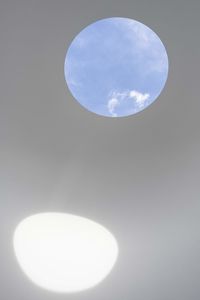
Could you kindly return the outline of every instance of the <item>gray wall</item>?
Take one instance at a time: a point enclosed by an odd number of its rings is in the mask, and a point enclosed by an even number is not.
[[[200,2],[196,0],[137,0],[72,0],[68,1],[36,0],[1,0],[0,7],[0,178],[0,296],[2,300],[52,300],[63,299],[100,300],[104,299],[115,300],[197,300],[200,296],[199,276],[200,272],[199,260],[200,256],[200,205],[199,201],[200,189],[200,120],[199,116],[200,106],[199,94]],[[117,119],[106,118],[95,115],[85,110],[72,98],[65,83],[63,67],[66,50],[74,36],[84,27],[98,19],[113,16],[129,17],[143,22],[158,34],[166,46],[170,64],[169,77],[165,88],[158,100],[146,110],[134,116]],[[58,295],[43,290],[31,283],[22,272],[18,265],[13,252],[12,238],[15,227],[25,216],[44,211],[61,211],[85,216],[103,224],[116,236],[120,249],[118,262],[109,277],[94,289],[72,295]]]

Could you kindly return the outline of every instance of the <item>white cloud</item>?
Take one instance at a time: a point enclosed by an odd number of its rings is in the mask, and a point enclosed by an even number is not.
[[[111,93],[109,99],[107,103],[107,107],[109,112],[113,117],[117,117],[118,115],[116,112],[116,108],[120,106],[122,110],[131,100],[134,102],[132,102],[135,113],[136,112],[145,106],[147,100],[149,99],[150,95],[151,94],[146,93],[142,93],[135,90],[128,90],[121,92],[115,91]]]
[[[144,93],[144,94],[134,90],[132,90],[131,92],[130,90],[129,97],[134,99],[140,108],[144,106],[146,100],[150,98],[148,97],[151,96],[147,93]]]
[[[107,106],[110,113],[113,117],[117,117],[117,114],[114,112],[116,107],[120,105],[118,104],[120,104],[118,99],[116,98],[111,98],[108,102]]]

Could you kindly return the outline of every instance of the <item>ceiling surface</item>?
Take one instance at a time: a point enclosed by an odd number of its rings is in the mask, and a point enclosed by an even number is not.
[[[117,300],[178,300],[195,300],[200,298],[200,197],[200,120],[199,115],[200,107],[199,94],[200,2],[196,0],[176,0],[172,1],[158,0],[86,0],[57,1],[47,0],[12,0],[1,0],[0,5],[0,67],[0,239],[0,293],[3,300],[49,300],[65,299],[98,300],[102,299]],[[158,34],[166,47],[169,59],[169,76],[164,90],[158,99],[150,107],[138,114],[125,118],[106,118],[90,113],[78,104],[71,95],[64,80],[64,60],[67,49],[74,36],[87,25],[99,19],[114,16],[133,18],[144,23]],[[18,266],[13,250],[12,239],[15,228],[22,219],[32,214],[48,211],[55,211],[75,214],[92,219],[108,228],[117,238],[119,246],[119,258],[113,270],[107,278],[95,288],[76,294],[55,294],[41,289],[30,282]]]

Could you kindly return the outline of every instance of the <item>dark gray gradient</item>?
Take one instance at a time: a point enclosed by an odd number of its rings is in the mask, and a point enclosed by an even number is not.
[[[172,1],[160,0],[87,0],[73,0],[67,1],[38,0],[20,1],[1,0],[0,5],[0,115],[0,292],[2,300],[45,300],[49,299],[114,300],[196,300],[200,298],[200,183],[200,102],[199,98],[200,2],[196,0],[176,0]],[[75,101],[68,90],[64,78],[64,60],[67,48],[74,37],[81,29],[98,19],[116,16],[132,18],[144,23],[157,33],[167,48],[169,59],[169,74],[167,83],[161,95],[149,108],[138,114],[130,117],[117,119],[104,118],[88,112]],[[45,291],[31,283],[21,271],[14,256],[12,241],[13,233],[17,223],[29,215],[45,211],[61,211],[80,215],[97,221],[109,229],[117,238],[119,245],[119,259],[111,274],[97,287],[82,293],[70,295],[59,295]]]

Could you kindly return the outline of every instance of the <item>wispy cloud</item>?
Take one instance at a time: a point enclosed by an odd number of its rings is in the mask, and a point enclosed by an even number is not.
[[[109,113],[114,117],[117,117],[117,114],[114,112],[117,106],[121,105],[120,104],[119,100],[116,98],[111,98],[108,102],[107,106],[108,108]]]
[[[127,22],[127,26],[129,30],[129,38],[132,39],[133,39],[134,36],[134,44],[135,42],[135,38],[137,38],[138,46],[140,48],[145,48],[149,47],[151,43],[155,41],[155,37],[147,27],[140,23],[133,20],[129,20],[129,22]]]
[[[134,107],[135,112],[136,112],[142,109],[147,103],[148,98],[149,100],[150,94],[148,93],[142,93],[135,90],[128,90],[122,92],[114,91],[111,93],[107,103],[107,107],[109,112],[111,115],[111,116],[116,117],[118,116],[118,113],[116,111],[117,108],[120,108],[120,110],[123,110],[127,105],[130,106]]]
[[[148,98],[149,100],[150,95],[148,93],[144,93],[144,94],[134,90],[132,90],[131,92],[130,90],[129,97],[134,99],[140,108],[142,108],[145,104],[145,102]]]
[[[134,42],[133,43],[134,48],[136,45],[135,43],[137,42],[137,46],[140,50],[143,48],[148,48],[151,44],[152,43],[156,41],[156,36],[148,27],[141,23],[131,19],[127,19],[125,23],[123,18],[115,18],[114,22],[115,26],[120,27],[123,31],[124,35],[128,38],[130,42]]]
[[[130,49],[135,57],[135,53],[140,57],[146,57],[146,63],[147,67],[145,70],[144,75],[149,73],[154,72],[162,73],[167,71],[166,66],[168,65],[168,61],[165,49],[158,37],[152,30],[143,24],[134,20],[128,19],[125,23],[122,18],[116,18],[115,25],[119,27],[123,30],[123,33],[126,37],[130,44]]]

